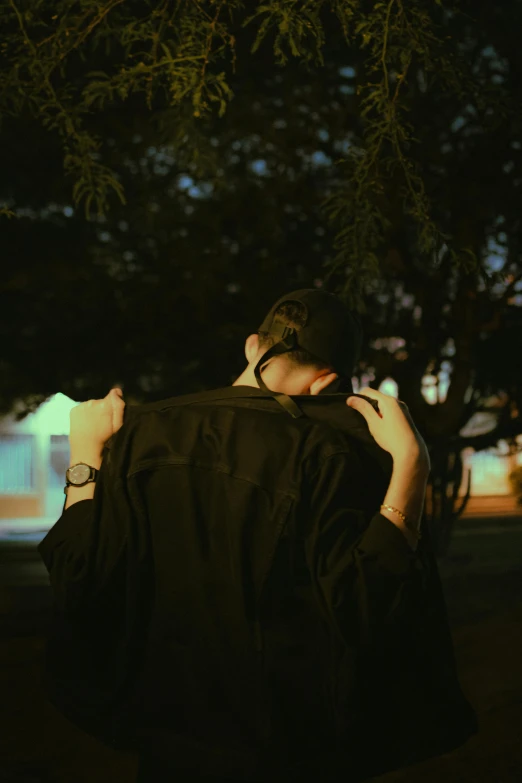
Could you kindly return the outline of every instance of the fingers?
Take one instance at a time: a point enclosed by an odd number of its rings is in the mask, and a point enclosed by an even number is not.
[[[408,406],[402,401],[390,395],[369,387],[365,387],[360,389],[358,393],[363,394],[374,399],[378,401],[392,401],[398,404],[403,410],[408,411]]]
[[[386,406],[394,405],[398,405],[407,419],[411,421],[408,407],[405,403],[390,395],[369,387],[363,387],[357,393],[376,401],[379,405],[379,411],[376,411],[374,407],[366,400],[356,397],[350,397],[346,400],[346,404],[358,410],[364,415],[371,410],[379,419],[382,419],[382,411],[386,410]]]
[[[346,400],[346,404],[361,413],[367,420],[373,416],[380,419],[382,418],[382,414],[374,409],[370,402],[359,397],[352,396]]]

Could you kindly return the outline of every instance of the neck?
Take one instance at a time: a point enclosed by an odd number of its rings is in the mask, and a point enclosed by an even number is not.
[[[293,395],[302,395],[310,393],[309,382],[296,373],[289,373],[285,367],[271,362],[263,371],[262,375],[262,379],[271,392],[282,393]],[[254,373],[253,365],[249,365],[232,385],[239,385],[250,386],[256,388],[260,388]]]
[[[255,388],[259,388],[257,381],[254,374],[251,370],[247,369],[234,381],[233,386],[250,386]]]

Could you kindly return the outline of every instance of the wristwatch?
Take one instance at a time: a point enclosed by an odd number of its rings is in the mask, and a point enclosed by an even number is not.
[[[68,486],[83,486],[90,482],[95,482],[99,474],[99,470],[84,463],[79,463],[70,467],[66,471],[66,485],[64,488],[65,495]]]

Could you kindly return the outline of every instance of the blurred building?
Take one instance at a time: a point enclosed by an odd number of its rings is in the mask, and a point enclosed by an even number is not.
[[[71,409],[78,403],[58,392],[38,408],[36,412],[17,422],[14,415],[0,418],[0,519],[31,518],[56,518],[60,516],[64,501],[65,471],[69,465],[69,415]]]

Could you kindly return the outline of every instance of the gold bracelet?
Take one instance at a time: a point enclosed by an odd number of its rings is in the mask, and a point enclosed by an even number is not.
[[[412,530],[408,525],[406,521],[406,517],[403,512],[395,508],[385,504],[380,505],[380,509],[384,508],[389,510],[398,514],[401,519],[404,523],[408,531],[417,537],[419,541],[422,537],[420,530]]]

